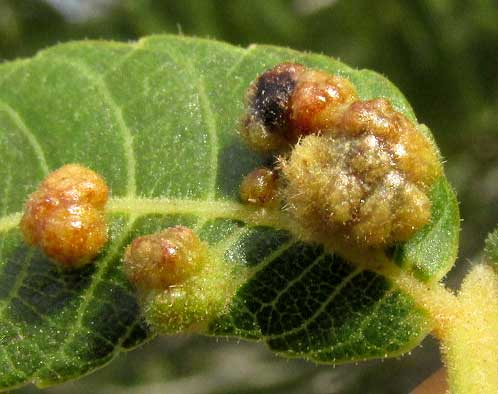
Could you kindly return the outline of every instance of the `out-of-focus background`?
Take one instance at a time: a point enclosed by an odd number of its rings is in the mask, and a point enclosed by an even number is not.
[[[385,75],[403,91],[413,106],[420,120],[431,127],[446,161],[446,171],[458,194],[463,221],[459,263],[446,280],[452,286],[457,286],[459,279],[473,261],[479,260],[484,237],[498,222],[498,0],[200,0],[0,0],[0,61],[29,56],[44,47],[69,40],[100,38],[127,41],[149,34],[164,32],[209,37],[244,46],[254,43],[274,44],[334,56],[355,67],[373,69]],[[46,393],[140,393],[195,394],[304,393],[309,394],[356,393],[407,393],[440,366],[437,346],[430,337],[410,354],[395,360],[382,360],[347,366],[318,366],[299,360],[287,360],[276,357],[262,345],[196,337],[174,337],[157,339],[137,350],[121,356],[109,366],[82,380],[47,389]],[[38,389],[28,386],[15,393],[38,393]]]

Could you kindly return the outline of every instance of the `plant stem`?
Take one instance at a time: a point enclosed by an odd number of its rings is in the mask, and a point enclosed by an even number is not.
[[[498,277],[490,266],[482,265],[476,265],[464,280],[461,290],[457,296],[440,284],[427,285],[417,280],[411,275],[392,265],[384,265],[379,267],[378,272],[391,279],[399,288],[412,296],[420,306],[427,311],[429,317],[432,321],[433,333],[440,341],[443,358],[448,372],[448,383],[451,394],[498,394]]]
[[[446,326],[440,331],[441,349],[448,373],[448,381],[451,394],[498,394],[498,278],[490,267],[478,264],[468,275],[465,279],[458,297],[459,304],[452,319],[447,321]]]

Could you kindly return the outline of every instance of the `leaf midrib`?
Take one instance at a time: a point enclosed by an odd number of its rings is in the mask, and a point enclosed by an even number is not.
[[[159,198],[136,197],[118,197],[110,199],[105,210],[109,214],[120,214],[133,215],[137,217],[156,214],[163,215],[182,215],[189,214],[199,216],[208,220],[220,218],[238,220],[254,226],[264,226],[271,227],[275,229],[291,231],[292,228],[290,218],[283,211],[251,207],[237,202],[221,200],[198,200]],[[17,227],[22,216],[22,212],[16,212],[0,218],[0,233],[7,232]]]

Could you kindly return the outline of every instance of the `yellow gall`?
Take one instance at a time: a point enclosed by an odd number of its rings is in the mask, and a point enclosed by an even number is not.
[[[240,186],[240,197],[242,201],[250,205],[267,207],[276,205],[278,192],[278,174],[273,170],[266,168],[259,168],[254,170],[244,177]]]
[[[86,167],[76,164],[68,164],[49,174],[26,202],[25,209],[20,225],[25,241],[30,245],[37,246],[48,256],[65,268],[76,268],[90,262],[94,257],[98,255],[107,241],[107,226],[104,213],[104,208],[108,198],[109,191],[104,179],[98,174]]]
[[[304,138],[295,147],[288,159],[282,160],[282,170],[286,185],[283,193],[288,208],[302,228],[302,234],[310,239],[325,242],[333,240],[365,247],[382,247],[406,240],[417,230],[429,221],[431,204],[427,195],[401,171],[391,151],[374,136],[366,134],[353,137],[325,135],[311,135]]]
[[[390,102],[384,99],[375,99],[366,101],[358,101],[349,106],[344,113],[339,127],[334,129],[334,134],[341,134],[346,136],[371,135],[375,136],[391,155],[406,178],[424,190],[428,188],[443,173],[438,153],[432,141],[421,132],[414,123],[393,108]]]
[[[301,235],[311,241],[328,242],[344,242],[358,247],[379,248],[407,240],[418,230],[430,221],[431,214],[430,189],[443,172],[439,154],[432,140],[422,132],[420,126],[395,109],[389,101],[383,98],[360,100],[354,86],[345,78],[291,63],[283,63],[260,75],[248,90],[245,128],[242,134],[253,149],[280,152],[280,175],[278,195],[297,222]],[[259,205],[265,201],[268,179],[257,170],[245,179],[241,186],[241,200]]]
[[[137,289],[150,290],[163,290],[173,286],[181,285],[194,276],[203,268],[206,262],[206,247],[191,229],[181,226],[168,228],[158,233],[138,237],[129,245],[125,252],[124,265],[125,272],[130,281]]]

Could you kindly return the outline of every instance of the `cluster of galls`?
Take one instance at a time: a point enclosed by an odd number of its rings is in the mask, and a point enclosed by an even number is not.
[[[235,288],[228,267],[210,256],[208,246],[197,237],[193,230],[183,226],[169,227],[157,233],[138,237],[126,249],[124,260],[124,269],[128,278],[137,290],[146,319],[156,331],[169,334],[192,331],[199,332],[206,331],[213,320],[225,310]]]
[[[280,203],[295,218],[299,235],[312,241],[344,243],[361,247],[384,247],[409,238],[430,220],[431,204],[428,195],[431,187],[442,172],[439,155],[431,140],[385,99],[360,100],[353,86],[347,79],[304,67],[298,64],[284,63],[262,74],[250,87],[247,97],[247,112],[241,132],[248,144],[255,150],[278,154],[277,164],[274,169],[260,168],[247,175],[240,186],[240,198],[248,204],[277,209]],[[215,317],[224,312],[237,287],[230,268],[209,253],[209,249],[192,230],[184,227],[172,227],[157,233],[136,238],[127,248],[124,260],[124,271],[137,290],[147,319],[158,331],[169,333],[206,330]],[[107,240],[107,227],[103,210],[108,198],[108,189],[102,177],[85,167],[71,163],[49,175],[29,198],[20,226],[27,243],[38,246],[51,258],[68,268],[78,267],[89,262],[101,251]]]
[[[210,255],[208,247],[190,228],[179,226],[164,229],[160,232],[139,237],[133,240],[126,250],[124,258],[124,271],[131,284],[136,288],[146,318],[156,331],[167,333],[176,333],[188,331],[205,331],[213,320],[225,310],[237,286],[229,266]],[[25,241],[30,245],[37,246],[59,266],[65,269],[77,268],[93,261],[103,248],[108,238],[104,208],[108,198],[109,191],[104,179],[89,168],[76,164],[68,164],[49,174],[27,201],[20,225]]]
[[[76,268],[90,262],[100,252],[107,241],[107,226],[104,213],[104,208],[108,198],[108,188],[103,178],[89,168],[76,164],[68,164],[49,174],[34,193],[28,199],[20,225],[24,238],[29,245],[37,246],[48,256],[65,268]]]
[[[337,241],[362,247],[384,247],[408,239],[419,229],[430,221],[431,203],[428,194],[432,185],[442,172],[439,155],[432,141],[410,120],[394,108],[387,99],[360,100],[354,87],[347,79],[320,71],[309,69],[299,64],[283,63],[259,76],[249,89],[247,96],[247,113],[243,121],[242,136],[253,149],[278,154],[276,169],[271,170],[271,182],[254,189],[250,200],[246,198],[248,179],[254,179],[254,173],[249,174],[242,184],[241,199],[250,203],[259,202],[257,190],[263,190],[264,195],[272,194],[272,201],[279,200],[283,207],[287,208],[298,224],[300,235],[311,240],[326,242]]]

